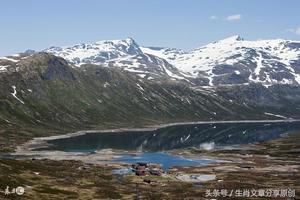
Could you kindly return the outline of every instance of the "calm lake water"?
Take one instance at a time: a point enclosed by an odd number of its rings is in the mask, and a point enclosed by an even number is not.
[[[52,150],[60,150],[70,152],[94,152],[103,149],[111,149],[128,151],[141,152],[136,156],[125,153],[122,157],[116,160],[118,162],[126,162],[130,163],[137,162],[146,162],[161,163],[164,167],[168,167],[180,165],[197,165],[212,162],[204,159],[193,160],[184,158],[179,156],[175,156],[162,152],[166,150],[196,147],[197,148],[207,148],[244,144],[259,142],[278,138],[281,134],[292,133],[300,130],[300,122],[277,122],[275,123],[228,123],[181,125],[166,127],[151,131],[136,131],[89,133],[71,138],[57,139],[48,142],[54,146],[49,147]]]
[[[252,143],[274,139],[285,133],[291,133],[296,131],[300,131],[300,122],[281,122],[279,123],[246,123],[214,124],[209,124],[179,125],[162,128],[152,131],[137,131],[115,132],[90,133],[70,138],[57,139],[49,141],[50,144],[54,145],[51,149],[73,152],[94,152],[95,150],[108,149],[126,150],[154,152],[168,150],[192,147],[198,148],[205,143],[209,143],[213,142],[217,146],[244,144]]]

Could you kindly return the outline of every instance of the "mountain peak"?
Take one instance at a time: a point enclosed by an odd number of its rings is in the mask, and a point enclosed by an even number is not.
[[[127,43],[132,44],[136,44],[136,42],[133,38],[129,37],[128,36],[125,40]]]
[[[106,40],[101,40],[94,43],[89,44],[91,45],[95,44],[98,45],[106,44],[117,45],[133,46],[138,46],[137,42],[133,39],[133,38],[129,37],[124,39]]]
[[[142,53],[140,49],[138,44],[133,39],[129,37],[129,38],[118,40],[107,40],[99,41],[92,43],[85,43],[77,44],[72,46],[60,47],[52,47],[43,51],[50,53],[55,55],[60,56],[66,59],[72,63],[79,66],[81,64],[89,63],[98,64],[102,64],[114,59],[137,55]]]
[[[219,41],[220,42],[233,42],[240,41],[244,41],[244,39],[239,35],[234,35],[229,37],[228,37]]]
[[[130,37],[125,38],[127,39],[122,40],[121,39],[122,43],[126,43],[128,46],[132,46],[134,48],[139,49],[139,46],[137,42],[132,38]]]

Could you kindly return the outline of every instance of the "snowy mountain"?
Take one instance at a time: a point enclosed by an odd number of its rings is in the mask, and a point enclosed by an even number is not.
[[[133,39],[129,38],[122,40],[101,41],[90,44],[82,44],[66,47],[52,47],[44,51],[64,58],[76,66],[80,66],[83,64],[94,64],[109,67],[118,67],[130,72],[137,73],[140,77],[148,79],[164,79],[169,78],[175,80],[184,80],[195,85],[210,86],[239,84],[260,83],[266,86],[277,84],[300,84],[300,42],[280,39],[272,40],[247,41],[238,36],[234,36],[203,46],[187,52],[179,49],[154,47],[140,47]]]
[[[88,44],[78,44],[73,46],[61,47],[52,47],[43,51],[62,57],[67,60],[71,63],[78,67],[84,64],[93,64],[105,66],[110,67],[119,67],[124,69],[124,70],[138,74],[140,77],[150,79],[162,78],[181,79],[185,79],[184,77],[177,69],[162,58],[156,57],[155,55],[151,55],[142,52],[138,44],[131,38],[128,38],[124,40],[99,41],[94,43]]]
[[[142,47],[141,49],[145,53],[155,55],[166,60],[181,71],[195,78],[202,79],[210,85],[237,84],[243,84],[252,82],[261,83],[267,86],[273,84],[300,84],[300,42],[280,39],[274,40],[268,40],[248,41],[244,40],[239,36],[234,36],[197,48],[188,52],[180,50],[165,48]]]
[[[77,44],[73,46],[61,47],[51,47],[45,50],[46,52],[51,53],[64,58],[74,64],[78,66],[85,63],[101,64],[120,58],[129,58],[136,55],[143,54],[139,47],[133,39],[128,38],[123,40],[100,41],[90,44]]]

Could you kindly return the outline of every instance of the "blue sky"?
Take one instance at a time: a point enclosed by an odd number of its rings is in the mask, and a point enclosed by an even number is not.
[[[213,41],[237,34],[248,40],[278,38],[300,40],[300,1],[296,0],[47,0],[1,0],[0,5],[0,56],[8,55],[30,49],[40,50],[52,46],[70,45],[77,43],[111,39],[120,39],[128,37],[134,38],[140,45],[151,46],[164,46],[191,49]]]

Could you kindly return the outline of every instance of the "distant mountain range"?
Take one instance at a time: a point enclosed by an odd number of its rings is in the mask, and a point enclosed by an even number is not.
[[[4,130],[15,128],[22,130],[27,127],[42,127],[48,129],[86,129],[101,127],[140,126],[168,122],[228,120],[267,119],[300,119],[300,43],[295,41],[277,40],[246,41],[238,36],[234,36],[187,52],[182,50],[156,47],[141,47],[131,38],[123,40],[102,41],[89,44],[80,44],[68,47],[52,47],[40,52],[29,51],[0,58],[0,128]]]
[[[261,83],[266,86],[277,84],[300,84],[300,42],[280,39],[272,40],[247,41],[238,36],[234,36],[203,46],[187,52],[179,49],[154,47],[140,47],[134,40],[130,38],[123,40],[102,41],[89,44],[82,44],[66,47],[52,47],[44,51],[64,58],[77,66],[84,64],[95,64],[112,67],[120,67],[128,71],[138,74],[143,78],[152,79],[169,77],[171,79],[184,80],[195,85],[209,85],[207,86],[236,84]]]

